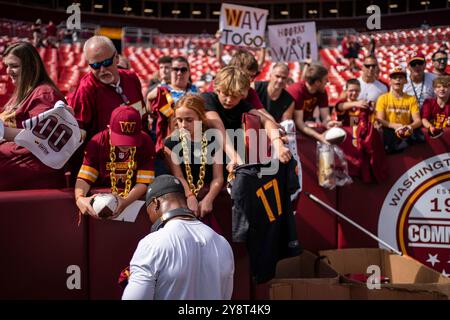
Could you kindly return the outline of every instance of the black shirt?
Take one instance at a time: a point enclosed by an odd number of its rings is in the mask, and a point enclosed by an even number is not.
[[[255,89],[262,103],[267,111],[274,117],[277,122],[281,122],[282,115],[288,108],[294,100],[292,96],[285,90],[283,89],[280,95],[277,100],[271,100],[268,94],[268,83],[270,82],[265,81],[255,82]]]
[[[254,108],[250,104],[243,100],[240,101],[238,105],[231,109],[225,109],[221,104],[219,100],[218,95],[214,92],[201,93],[201,95],[205,100],[205,107],[206,111],[213,111],[217,112],[221,119],[224,125],[225,129],[238,129],[242,127],[242,114],[248,112]]]
[[[196,185],[199,178],[200,169],[201,165],[200,159],[201,153],[201,141],[195,143],[191,141],[188,145],[188,153],[190,156],[190,164],[193,181],[194,185]],[[186,171],[184,161],[183,152],[179,138],[178,131],[175,131],[171,136],[167,137],[164,141],[165,146],[169,148],[175,155],[180,160],[176,163],[180,163],[180,167],[183,173],[184,178],[187,180]],[[212,147],[211,141],[208,141],[207,154],[207,163],[205,167],[205,172],[204,183],[207,184],[211,183],[213,176],[213,163],[214,151]],[[171,139],[171,137],[175,137],[175,140]],[[174,149],[179,143],[179,145],[174,151]]]

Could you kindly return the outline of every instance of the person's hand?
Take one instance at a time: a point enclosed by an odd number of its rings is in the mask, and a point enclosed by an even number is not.
[[[231,160],[230,161],[227,165],[226,168],[229,173],[232,173],[234,169],[238,164],[238,160],[235,158]]]
[[[289,149],[284,144],[281,137],[274,141],[274,147],[276,154],[277,158],[283,163],[285,163],[289,162],[292,157],[292,155]]]
[[[323,134],[320,134],[318,140],[323,143],[329,145],[331,144],[325,139],[325,133],[321,133]]]
[[[69,111],[72,115],[73,116],[75,116],[74,110],[71,106],[67,105],[65,105],[65,109]]]
[[[81,196],[77,197],[76,204],[82,215],[87,214],[97,219],[99,219],[98,215],[96,213],[91,205],[91,200],[97,196],[96,194],[93,195],[89,197]]]
[[[366,109],[369,107],[369,102],[366,100],[359,100],[358,102],[357,100],[356,106],[357,108]]]
[[[216,40],[219,41],[220,41],[222,35],[222,31],[221,30],[217,30],[216,34],[215,35]]]
[[[117,218],[115,217],[119,216],[128,205],[128,203],[126,200],[119,196],[115,195],[118,200],[118,205],[116,210],[112,216],[108,218],[110,219]]]
[[[187,197],[187,205],[189,209],[193,211],[196,215],[197,217],[198,215],[198,201],[195,195],[193,194],[192,194]]]
[[[342,122],[340,121],[331,120],[326,123],[326,128],[329,129],[333,127],[342,127]]]
[[[378,120],[380,119],[375,119],[373,124],[375,129],[379,130],[380,129],[382,128],[382,123]]]
[[[204,217],[212,211],[213,205],[213,201],[207,196],[206,196],[199,202],[198,207],[198,215],[202,218]]]
[[[390,127],[396,131],[403,127],[403,125],[397,123],[393,123],[389,125],[391,126]]]

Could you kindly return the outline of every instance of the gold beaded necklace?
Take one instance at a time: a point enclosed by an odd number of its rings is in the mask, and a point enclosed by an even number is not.
[[[136,147],[130,147],[130,155],[128,163],[128,168],[126,172],[125,188],[124,188],[123,192],[119,193],[116,185],[117,183],[117,179],[115,171],[116,170],[116,166],[115,162],[116,158],[115,150],[115,146],[110,143],[110,169],[111,191],[112,193],[117,194],[121,197],[126,197],[129,193],[131,189],[131,181],[134,173],[133,169],[135,165],[134,157],[136,151]]]
[[[206,158],[207,148],[208,142],[204,133],[203,133],[202,137],[201,148],[201,155],[200,160],[201,164],[199,174],[199,178],[197,182],[196,187],[193,182],[193,178],[189,161],[189,158],[187,142],[187,136],[188,132],[185,130],[179,130],[180,138],[183,152],[183,156],[188,184],[191,191],[196,197],[198,193],[204,185],[205,170],[206,164]]]

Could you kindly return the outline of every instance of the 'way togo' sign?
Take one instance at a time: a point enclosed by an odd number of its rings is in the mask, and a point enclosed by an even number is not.
[[[295,61],[304,61],[310,57],[313,61],[318,59],[316,32],[315,22],[308,22],[306,23],[298,23],[278,25],[272,25],[268,27],[268,34],[272,61],[278,62],[282,61],[286,62]]]
[[[264,36],[268,12],[267,10],[244,6],[223,3],[221,7],[220,24],[219,28],[222,32],[221,43],[239,46],[258,48],[265,46]]]

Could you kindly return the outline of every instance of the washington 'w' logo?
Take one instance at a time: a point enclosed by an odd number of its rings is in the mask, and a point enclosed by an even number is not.
[[[124,133],[134,133],[134,129],[136,124],[136,122],[128,122],[120,121],[121,131]]]

